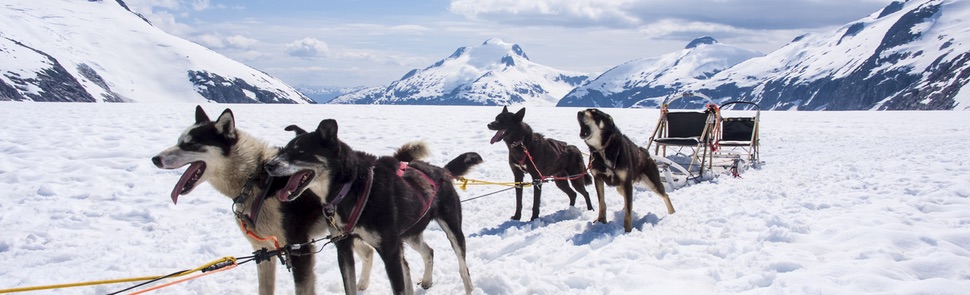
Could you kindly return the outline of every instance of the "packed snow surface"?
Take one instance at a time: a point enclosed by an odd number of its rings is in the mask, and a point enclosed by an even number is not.
[[[597,212],[570,207],[564,194],[549,185],[543,195],[541,217],[534,221],[511,221],[515,193],[508,191],[463,203],[463,229],[468,239],[468,263],[477,294],[846,294],[875,293],[908,294],[964,294],[970,287],[970,162],[964,154],[970,120],[962,112],[764,112],[761,120],[763,169],[746,171],[741,178],[723,177],[670,192],[677,213],[668,216],[661,200],[643,188],[635,190],[633,232],[622,232],[622,200],[615,190],[607,189],[608,224],[591,223]],[[228,199],[205,183],[174,205],[168,195],[183,171],[155,169],[149,158],[175,143],[182,131],[194,122],[194,104],[100,104],[0,103],[0,273],[0,289],[164,274],[195,267],[224,256],[248,256],[252,251],[237,228]],[[237,127],[274,145],[284,145],[293,135],[282,128],[294,123],[310,129],[326,118],[338,119],[341,139],[356,149],[385,156],[407,141],[424,140],[432,150],[429,162],[441,165],[464,151],[478,151],[487,161],[471,172],[469,178],[493,181],[512,181],[504,144],[488,145],[492,133],[485,126],[502,108],[495,107],[304,105],[208,105],[203,106],[212,117],[228,106],[236,115]],[[158,294],[256,294],[256,268],[252,263],[154,292]],[[433,223],[424,235],[435,252],[434,286],[417,294],[459,294],[463,291],[455,257],[443,232]],[[581,146],[575,115],[579,109],[528,107],[525,119],[537,132]],[[604,109],[636,144],[645,144],[660,112],[652,109]],[[334,246],[325,246],[316,258],[317,292],[325,294],[342,293]],[[46,291],[58,294],[105,294],[131,286],[127,283]],[[367,294],[390,294],[389,282],[378,259]],[[292,294],[294,287],[286,268],[277,266],[277,294]],[[460,195],[467,199],[504,189],[495,186],[471,186]],[[417,253],[406,249],[414,279],[424,270]],[[531,207],[531,191],[526,189],[526,208]]]

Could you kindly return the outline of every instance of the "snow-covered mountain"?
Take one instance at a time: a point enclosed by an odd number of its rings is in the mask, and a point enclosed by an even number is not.
[[[306,85],[301,84],[294,86],[296,90],[305,95],[317,103],[323,104],[328,102],[341,95],[361,90],[369,87],[364,86],[345,87],[329,86]]]
[[[751,58],[732,66],[729,61],[736,61],[743,55],[721,55],[720,71],[713,75],[704,67],[684,61],[680,56],[689,56],[710,44],[659,57],[632,61],[613,69],[570,93],[558,104],[566,106],[657,107],[665,96],[687,91],[700,92],[718,101],[739,100],[758,102],[763,109],[795,110],[970,110],[970,90],[962,91],[970,78],[970,35],[970,0],[914,0],[904,2],[894,2],[877,12],[827,33],[805,34],[779,49],[764,56]],[[700,98],[678,100],[670,105],[677,108],[690,108],[703,103]]]
[[[493,38],[476,47],[461,47],[450,56],[424,69],[411,71],[389,85],[369,88],[337,97],[330,103],[349,104],[424,104],[447,105],[520,105],[553,106],[568,92],[588,79],[587,74],[559,70],[532,62],[520,46]]]
[[[784,47],[761,58],[749,60],[691,87],[715,98],[728,98],[759,102],[763,108],[775,109],[822,110],[859,110],[970,109],[970,90],[963,92],[970,75],[970,26],[966,22],[970,17],[970,0],[924,0],[919,1],[895,2],[864,18],[841,27],[834,32],[800,36]]]
[[[0,100],[27,101],[100,102],[185,102],[266,103],[313,103],[310,99],[278,79],[191,42],[163,32],[129,9],[122,0],[5,0],[0,7]]]
[[[764,55],[758,52],[720,43],[710,37],[701,37],[692,41],[682,50],[656,57],[638,59],[624,63],[609,70],[585,84],[574,89],[559,102],[558,106],[627,107],[643,105],[658,105],[663,98],[678,91],[686,85],[709,79],[716,74],[743,61]]]

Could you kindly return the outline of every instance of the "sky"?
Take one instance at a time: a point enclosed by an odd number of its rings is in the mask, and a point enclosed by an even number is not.
[[[520,45],[532,61],[559,69],[597,74],[630,60],[656,56],[680,50],[696,37],[711,36],[723,43],[767,53],[777,49],[801,34],[831,30],[878,11],[892,0],[623,0],[615,1],[593,0],[459,0],[387,1],[346,0],[338,1],[302,0],[125,0],[128,6],[168,33],[190,40],[277,77],[294,86],[375,86],[389,84],[411,70],[424,68],[448,56],[460,47],[477,46],[491,37]]]

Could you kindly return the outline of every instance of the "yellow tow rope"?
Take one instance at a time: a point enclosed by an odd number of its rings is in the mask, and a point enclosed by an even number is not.
[[[188,270],[173,275],[134,277],[128,278],[92,281],[51,285],[24,287],[5,289],[0,289],[0,294],[5,293],[11,293],[33,291],[76,287],[96,285],[121,283],[130,282],[154,280],[164,278],[168,278],[184,276],[213,266],[221,263],[228,262],[236,263],[236,257],[224,257],[205,264],[194,269]]]
[[[497,185],[513,187],[527,187],[532,186],[532,183],[522,182],[496,182],[480,180],[471,179],[467,179],[463,177],[456,178],[457,184],[461,190],[465,191],[468,185]]]

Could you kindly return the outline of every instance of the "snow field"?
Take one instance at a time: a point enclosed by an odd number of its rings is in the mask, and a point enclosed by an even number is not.
[[[768,163],[761,170],[749,170],[738,179],[725,177],[670,192],[677,214],[667,215],[661,200],[641,187],[635,193],[633,232],[623,233],[622,199],[613,189],[607,188],[608,224],[591,223],[597,212],[569,207],[565,195],[550,185],[543,192],[541,218],[531,222],[509,221],[514,205],[512,190],[462,204],[469,266],[477,294],[636,294],[651,292],[686,294],[848,294],[871,293],[916,294],[961,294],[970,284],[970,164],[964,155],[970,120],[958,112],[764,112],[762,120],[762,158]],[[237,230],[228,199],[204,184],[173,206],[168,195],[182,171],[157,170],[148,158],[172,144],[193,119],[194,104],[102,104],[0,103],[0,256],[0,289],[161,274],[194,267],[224,256],[247,256],[252,250]],[[484,128],[502,108],[497,107],[293,105],[203,105],[211,117],[230,107],[236,116],[237,127],[278,146],[293,137],[282,128],[295,123],[309,130],[325,117],[338,119],[340,138],[356,149],[384,156],[409,140],[425,140],[433,152],[427,161],[441,165],[464,151],[478,151],[486,161],[467,177],[492,181],[512,181],[504,144],[488,145],[492,132]],[[164,289],[155,294],[254,294],[256,289],[256,270],[250,263],[232,270]],[[434,286],[417,294],[459,294],[462,289],[453,252],[442,230],[432,223],[425,237],[435,252]],[[535,130],[586,149],[578,137],[577,108],[528,107],[525,119]],[[604,109],[636,143],[645,144],[660,111],[647,109]],[[317,291],[324,294],[343,293],[333,247],[327,245],[317,257]],[[382,264],[376,261],[371,286],[364,294],[387,294],[390,290]],[[49,291],[58,294],[102,294],[123,289],[130,283]],[[293,285],[284,267],[277,267],[278,294],[293,293]],[[505,188],[494,186],[470,186],[461,196],[468,199]],[[416,251],[405,251],[415,280],[424,270]],[[531,209],[531,189],[526,188],[524,210]]]

